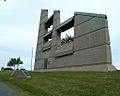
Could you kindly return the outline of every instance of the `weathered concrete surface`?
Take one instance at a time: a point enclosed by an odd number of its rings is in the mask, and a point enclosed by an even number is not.
[[[9,87],[7,85],[0,81],[0,96],[19,96],[19,95],[15,93],[17,92],[15,92]]]
[[[66,44],[65,44],[57,48],[54,55],[56,56],[54,57],[64,56],[62,55],[72,54],[73,52],[73,42],[71,42]]]
[[[75,62],[75,64],[83,65],[84,64],[97,64],[95,63],[101,64],[99,63],[103,64],[102,63],[104,64],[107,63],[105,64],[110,63],[108,64],[112,63],[111,58],[111,54],[108,52],[110,51],[110,47],[106,45],[102,45],[104,46],[95,47],[82,50],[80,50],[74,53],[75,57],[74,56]],[[109,51],[107,51],[108,49]]]
[[[101,71],[105,72],[112,71],[116,71],[117,70],[113,65],[109,64],[100,64],[98,65],[97,63],[96,65],[92,65],[80,66],[75,66],[77,67],[73,66],[69,67],[57,68],[48,69],[34,70],[37,72],[45,72],[58,71]]]
[[[76,12],[75,11],[74,16],[67,20],[62,23],[60,23],[60,11],[56,10],[52,13],[54,14],[48,18],[48,11],[46,10],[42,10],[41,13],[39,29],[39,34],[37,44],[36,54],[35,61],[35,65],[34,69],[37,70],[41,70],[47,68],[47,70],[70,70],[89,71],[112,71],[117,69],[112,66],[112,60],[111,51],[110,40],[109,36],[108,25],[107,16],[103,14],[86,13],[82,12]],[[61,38],[60,40],[61,32],[62,32],[69,29],[69,28],[74,27],[74,38],[73,42],[63,45],[61,43]],[[53,29],[49,32],[52,32],[49,34],[47,30],[51,25],[53,25]],[[46,45],[50,41],[47,39],[51,39],[51,45],[47,46],[50,48],[46,50]],[[47,28],[46,25],[45,27],[47,21],[48,26]]]
[[[76,25],[75,28],[75,37],[81,36],[86,34],[90,34],[88,33],[93,32],[100,29],[104,28],[108,28],[107,20],[103,18],[99,18],[95,17],[94,18],[90,20],[79,25]]]
[[[80,50],[84,49],[94,47],[108,44],[109,46],[110,42],[108,33],[108,29],[107,28],[103,28],[103,29],[98,30],[89,34],[87,34],[83,36],[76,38],[74,40],[75,44],[74,42],[74,51],[78,50],[82,49]]]
[[[30,78],[31,77],[28,71],[26,70],[15,70],[11,75],[11,77],[16,78]]]

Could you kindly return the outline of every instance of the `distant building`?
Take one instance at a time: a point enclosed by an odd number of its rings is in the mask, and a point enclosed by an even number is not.
[[[109,34],[107,16],[103,14],[86,13],[82,12],[75,12],[73,16],[67,20],[62,23],[60,23],[60,12],[59,10],[55,10],[53,14],[53,15],[48,18],[48,10],[41,10],[40,22],[39,26],[38,37],[36,52],[35,63],[34,70],[41,70],[45,69],[50,70],[56,70],[71,71],[69,70],[78,71],[113,71],[117,69],[112,65],[112,62],[111,51]],[[61,38],[60,40],[61,33],[67,30],[73,27],[74,27],[74,39],[72,42],[62,45],[61,42]],[[52,30],[48,32],[48,29],[52,24],[53,26]]]

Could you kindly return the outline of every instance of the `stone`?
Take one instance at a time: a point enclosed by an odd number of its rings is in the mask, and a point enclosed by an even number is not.
[[[14,78],[30,78],[31,77],[27,70],[16,70],[10,75]]]

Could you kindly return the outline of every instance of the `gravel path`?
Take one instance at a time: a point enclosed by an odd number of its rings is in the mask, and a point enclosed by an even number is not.
[[[0,80],[0,96],[18,96],[13,90],[2,82]]]

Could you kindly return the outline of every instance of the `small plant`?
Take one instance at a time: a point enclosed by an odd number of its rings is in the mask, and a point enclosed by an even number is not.
[[[62,45],[70,42],[74,40],[74,36],[73,38],[70,34],[70,36],[66,34],[66,37],[61,40],[61,43]]]

